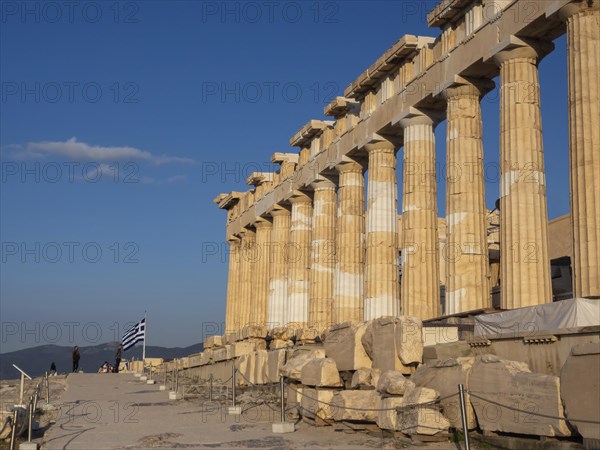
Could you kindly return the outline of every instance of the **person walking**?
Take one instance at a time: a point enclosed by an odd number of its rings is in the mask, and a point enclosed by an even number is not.
[[[75,372],[78,370],[79,366],[80,354],[78,346],[74,346],[73,350],[72,351],[73,372]]]
[[[119,367],[122,357],[122,344],[119,344],[115,355],[115,362],[114,373],[118,373],[119,371]]]

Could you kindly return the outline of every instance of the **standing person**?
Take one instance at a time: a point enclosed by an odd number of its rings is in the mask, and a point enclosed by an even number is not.
[[[73,350],[72,351],[73,372],[75,372],[78,370],[79,366],[80,354],[78,346],[74,346]]]
[[[114,373],[118,373],[119,371],[119,366],[121,361],[122,355],[122,344],[119,344],[115,355],[115,362]]]

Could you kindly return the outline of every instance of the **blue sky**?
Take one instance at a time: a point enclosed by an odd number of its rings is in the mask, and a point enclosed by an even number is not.
[[[47,343],[86,345],[116,339],[128,322],[137,320],[148,310],[149,345],[184,346],[198,342],[224,319],[227,265],[224,237],[225,214],[211,202],[218,193],[245,189],[244,178],[252,170],[272,168],[268,163],[273,152],[290,151],[288,139],[310,119],[322,119],[322,108],[404,34],[437,36],[439,30],[427,28],[424,16],[435,2],[195,2],[189,1],[75,2],[72,10],[61,2],[1,2],[0,73],[2,92],[0,118],[2,165],[0,226],[2,246],[1,287],[1,352]],[[550,219],[569,212],[566,55],[564,36],[556,41],[556,50],[540,64],[544,135]],[[485,158],[491,168],[498,164],[499,133],[498,92],[492,92],[483,101]],[[445,164],[445,124],[436,127],[438,163]],[[492,208],[499,191],[497,176],[491,176],[486,185],[487,205]],[[444,215],[444,185],[439,183],[439,214]]]

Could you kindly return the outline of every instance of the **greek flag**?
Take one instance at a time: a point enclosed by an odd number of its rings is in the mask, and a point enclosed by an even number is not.
[[[144,317],[140,322],[136,324],[131,328],[123,335],[122,340],[123,351],[125,351],[132,347],[139,342],[145,341],[145,326],[146,320]]]

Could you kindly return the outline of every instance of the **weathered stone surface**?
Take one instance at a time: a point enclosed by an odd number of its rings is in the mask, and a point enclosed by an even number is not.
[[[297,349],[288,360],[281,370],[281,375],[294,380],[300,381],[302,368],[310,361],[316,359],[325,358],[325,351],[322,349],[309,350]]]
[[[240,386],[246,386],[250,384],[246,380],[253,369],[253,365],[251,359],[250,354],[244,354],[235,360],[235,366],[237,370],[236,379],[236,384]]]
[[[403,395],[408,388],[414,387],[414,383],[407,378],[400,372],[392,370],[388,370],[383,372],[379,378],[377,385],[377,390],[383,394],[396,395]]]
[[[257,350],[253,355],[255,360],[255,364],[254,369],[251,380],[255,384],[264,384],[268,383],[268,352],[265,350]]]
[[[333,410],[330,404],[334,396],[338,391],[330,389],[316,389],[305,387],[302,389],[301,402],[301,414],[310,418],[318,418],[324,420],[333,420]]]
[[[320,358],[318,359],[314,359],[306,363],[301,370],[301,378],[302,384],[309,386],[324,387],[341,387],[342,384],[336,364],[334,360],[330,358]]]
[[[403,365],[409,365],[422,362],[423,352],[422,322],[419,318],[410,316],[399,316],[396,328],[396,350],[399,358]]]
[[[435,360],[441,360],[450,358],[467,357],[476,356],[467,342],[463,341],[458,341],[445,344],[440,344],[424,347],[423,360],[426,363]]]
[[[434,435],[449,428],[450,423],[441,413],[437,405],[428,403],[435,401],[439,398],[439,393],[432,389],[421,387],[416,387],[414,384],[406,389],[404,397],[401,405],[402,409],[398,416],[398,431],[411,435],[415,434],[430,435]]]
[[[224,335],[224,343],[227,344],[234,344],[237,340],[237,333],[235,332],[229,332]]]
[[[376,404],[376,408],[378,409],[376,422],[379,428],[386,430],[396,430],[398,427],[398,412],[394,409],[402,405],[403,397],[380,397]]]
[[[362,338],[367,327],[366,323],[362,322],[347,322],[342,324],[333,326],[325,335],[324,340],[324,344],[326,355],[336,361],[337,366],[340,371],[347,370],[355,370],[361,368],[371,368],[372,362],[366,352],[362,342]]]
[[[210,349],[208,349],[203,351],[200,355],[200,365],[206,365],[212,362],[212,355],[213,351]]]
[[[275,383],[280,381],[280,370],[284,365],[286,361],[286,349],[281,349],[268,352],[267,368],[267,383]]]
[[[256,324],[251,324],[243,327],[241,331],[241,339],[258,338],[265,338],[268,332],[267,326]]]
[[[273,339],[283,340],[284,341],[288,341],[300,334],[301,327],[297,327],[288,325],[289,326],[284,326],[276,327],[272,330],[271,335]]]
[[[212,352],[213,356],[212,357],[213,361],[218,362],[231,359],[233,358],[233,346],[231,345],[224,345],[226,346],[214,348]]]
[[[378,381],[381,375],[381,371],[379,369],[367,368],[362,368],[355,371],[352,377],[351,382],[351,389],[376,389]]]
[[[222,336],[210,336],[204,340],[204,348],[207,349],[223,345],[223,343]]]
[[[442,344],[456,342],[459,340],[458,330],[458,326],[454,326],[434,327],[424,326],[422,330],[423,338],[423,343],[424,347],[430,346],[438,344]]]
[[[331,401],[333,406],[332,411],[334,420],[339,421],[352,421],[375,422],[377,418],[376,406],[379,396],[377,392],[373,390],[348,390],[338,392],[334,395]]]
[[[408,374],[413,372],[417,363],[421,363],[423,354],[422,331],[422,322],[416,317],[401,316],[403,317],[384,317],[370,321],[361,340],[368,356],[373,360],[373,367],[384,370],[396,370]]]
[[[537,416],[530,413],[537,413],[558,417],[565,417],[560,395],[560,379],[555,376],[531,373],[525,363],[514,361],[504,360],[494,355],[476,356],[469,378],[471,399],[479,425],[484,430],[543,436],[569,436],[570,432],[565,421],[551,418]],[[498,403],[507,407],[491,404],[483,399]]]
[[[474,357],[468,357],[466,358],[451,358],[443,360],[433,361],[430,363],[419,366],[415,373],[411,376],[410,380],[418,387],[425,387],[436,390],[442,398],[458,393],[458,385],[463,384],[468,391],[469,387],[469,377],[470,371],[474,362]],[[449,421],[452,427],[459,429],[462,427],[460,407],[460,403],[458,395],[441,401],[441,409],[444,415]],[[467,391],[465,397],[467,409],[467,424],[470,429],[474,429],[477,425],[475,414]]]
[[[566,418],[582,418],[593,421],[600,421],[600,409],[598,401],[600,397],[600,344],[595,343],[581,344],[574,347],[571,354],[562,368],[560,378],[561,395],[565,408]],[[593,439],[600,440],[600,425],[574,421],[570,422],[585,439]]]
[[[232,344],[233,350],[233,356],[237,358],[248,354],[252,352],[256,349],[256,345],[254,342],[246,341],[239,341]]]

